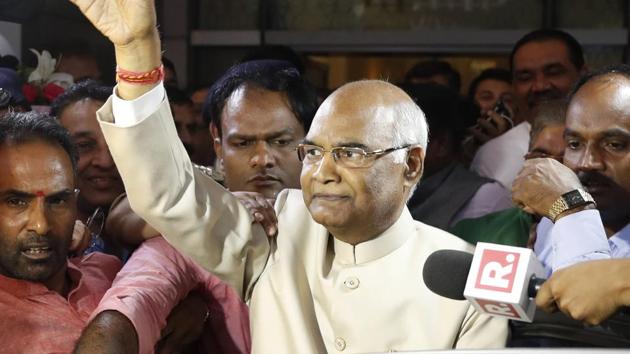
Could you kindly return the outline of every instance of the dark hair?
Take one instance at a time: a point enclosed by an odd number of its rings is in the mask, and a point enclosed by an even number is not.
[[[499,68],[491,68],[483,70],[477,77],[475,77],[472,81],[469,87],[468,94],[469,99],[473,100],[476,93],[478,87],[481,82],[487,80],[493,80],[502,81],[507,83],[511,85],[512,81],[512,77],[511,73],[507,70]]]
[[[232,67],[210,88],[203,109],[203,116],[206,123],[211,123],[216,126],[221,135],[221,116],[226,101],[234,91],[244,85],[250,85],[267,90],[286,94],[291,108],[306,132],[308,131],[319,104],[318,98],[314,89],[298,72],[290,63],[284,61],[270,60],[259,60],[242,63]]]
[[[0,147],[4,147],[14,145],[19,145],[33,141],[40,140],[51,144],[60,146],[66,151],[71,162],[74,176],[77,176],[77,170],[78,152],[67,130],[52,117],[44,114],[32,111],[30,112],[9,112],[0,118]]]
[[[584,54],[581,46],[575,38],[566,32],[555,29],[539,29],[528,33],[518,40],[513,49],[510,55],[510,65],[512,72],[514,69],[514,57],[517,51],[523,46],[531,42],[540,42],[554,40],[564,43],[568,49],[569,59],[578,71],[582,69],[585,64]]]
[[[610,74],[615,74],[623,76],[630,79],[630,65],[624,64],[614,64],[589,73],[582,76],[578,79],[568,96],[569,103],[580,89],[583,86],[588,82],[598,77],[603,76]]]
[[[476,120],[480,114],[478,106],[471,101],[448,88],[434,83],[424,83],[422,84],[404,84],[400,86],[418,105],[421,108],[425,115],[429,130],[432,135],[447,134],[451,136],[451,151],[456,154],[461,147],[461,142],[466,134],[468,128],[475,124]]]
[[[405,75],[405,83],[411,83],[414,78],[428,79],[429,78],[436,75],[444,75],[447,79],[449,88],[456,92],[460,92],[461,80],[460,74],[448,63],[444,61],[431,60],[433,61],[426,61],[415,64]]]
[[[59,117],[68,106],[74,103],[87,98],[102,102],[106,102],[113,91],[112,87],[103,85],[96,81],[88,79],[75,84],[54,100],[51,105],[50,115],[54,117]]]
[[[245,55],[240,61],[240,63],[257,60],[268,59],[286,61],[290,63],[298,70],[301,75],[303,75],[305,70],[303,58],[289,46],[279,45],[266,45],[264,46],[257,47],[245,54]]]

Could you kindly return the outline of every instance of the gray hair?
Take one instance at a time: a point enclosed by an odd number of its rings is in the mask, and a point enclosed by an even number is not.
[[[402,146],[419,144],[426,154],[428,142],[428,135],[429,133],[428,126],[424,112],[421,109],[410,97],[408,101],[402,102],[394,107],[395,113],[395,118],[392,124],[393,133],[392,142],[392,146]],[[404,163],[408,154],[408,150],[400,150],[392,153],[395,163]],[[407,197],[407,201],[412,197],[417,187],[417,182],[409,191]]]
[[[567,102],[565,99],[557,99],[555,100],[545,101],[538,106],[535,110],[533,116],[534,117],[530,134],[530,148],[538,135],[546,128],[551,126],[564,125],[566,116]]]
[[[416,103],[410,97],[408,102],[402,102],[394,107],[395,113],[395,118],[392,123],[393,134],[392,141],[392,146],[400,146],[417,144],[421,146],[424,151],[426,151],[428,142],[428,127],[424,113]],[[405,155],[403,151],[394,153],[396,157],[396,162],[400,163],[404,162]]]

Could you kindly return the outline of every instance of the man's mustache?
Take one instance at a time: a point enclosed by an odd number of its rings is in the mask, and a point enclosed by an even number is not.
[[[52,238],[45,235],[40,235],[36,233],[32,232],[28,232],[26,236],[22,241],[22,245],[24,248],[37,247],[48,247],[52,248],[55,243]]]
[[[564,98],[564,95],[558,90],[553,89],[549,89],[544,91],[531,93],[527,98],[528,104],[530,107],[539,102],[544,101],[554,100]]]
[[[591,186],[595,185],[610,186],[621,188],[615,181],[608,177],[598,172],[592,171],[578,171],[577,175],[581,183],[585,186]]]

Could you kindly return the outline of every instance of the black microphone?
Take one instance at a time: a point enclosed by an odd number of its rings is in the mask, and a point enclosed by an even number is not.
[[[433,252],[426,260],[423,269],[423,279],[426,286],[434,293],[441,296],[456,300],[465,300],[464,291],[473,258],[473,254],[462,251],[444,249]]]

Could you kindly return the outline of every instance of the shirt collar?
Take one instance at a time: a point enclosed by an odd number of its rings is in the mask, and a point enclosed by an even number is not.
[[[36,296],[46,294],[51,292],[46,286],[41,283],[26,280],[11,278],[0,274],[0,290],[18,297],[25,297]],[[67,271],[71,280],[70,286],[71,290],[70,293],[74,290],[81,281],[82,275],[78,267],[73,262],[69,261],[67,263]]]
[[[389,254],[397,249],[410,237],[414,234],[413,220],[406,206],[397,221],[380,235],[373,239],[354,246],[334,238],[335,261],[345,265],[355,265],[364,264],[381,258]]]
[[[51,291],[47,287],[40,283],[24,280],[7,277],[3,275],[0,275],[0,289],[5,292],[11,294],[16,297],[27,297],[46,294]]]
[[[619,249],[630,249],[630,224],[627,224],[626,226],[612,236],[610,237],[608,241],[613,244]]]

